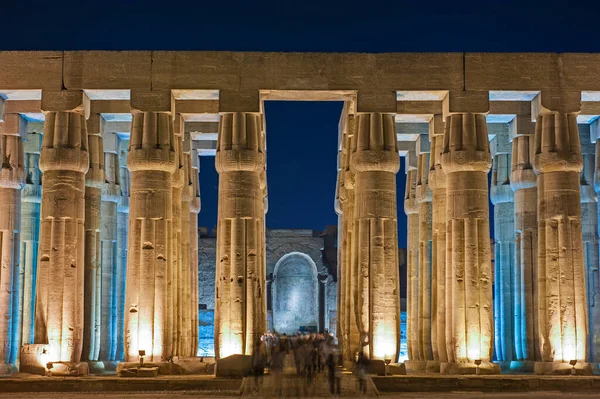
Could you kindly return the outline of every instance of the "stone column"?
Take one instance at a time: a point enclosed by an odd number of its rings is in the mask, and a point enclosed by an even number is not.
[[[101,212],[102,216],[100,233],[101,243],[101,327],[99,360],[106,361],[118,361],[117,355],[118,339],[119,335],[118,328],[118,309],[117,305],[119,268],[117,243],[118,239],[117,209],[121,194],[119,156],[116,152],[104,152],[105,179],[102,185],[102,195]]]
[[[262,332],[257,328],[264,323],[258,318],[266,312],[256,308],[256,299],[260,294],[260,287],[264,287],[264,281],[259,281],[257,268],[261,267],[260,256],[262,251],[260,247],[265,241],[261,237],[264,221],[264,194],[260,187],[260,175],[265,167],[265,157],[264,144],[261,134],[261,114],[239,112],[222,114],[220,123],[216,159],[216,167],[219,174],[219,198],[218,221],[215,321],[215,345],[218,359],[235,354],[251,355],[255,340],[259,338]]]
[[[147,361],[152,362],[166,361],[173,356],[173,327],[171,323],[174,303],[172,290],[167,287],[172,266],[172,237],[171,233],[172,211],[172,176],[178,165],[175,140],[173,132],[173,120],[170,114],[170,93],[132,92],[131,100],[133,116],[127,165],[130,172],[130,203],[127,266],[125,320],[125,361],[138,361],[138,350],[145,350]]]
[[[101,194],[104,181],[104,156],[102,136],[98,134],[88,134],[89,152],[89,168],[85,178],[85,271],[84,294],[84,321],[83,360],[98,361],[100,347],[101,312],[102,300],[101,296],[102,284],[101,251],[100,245],[101,211]],[[89,124],[88,131],[93,131]]]
[[[42,106],[46,113],[43,141],[40,159],[40,168],[43,173],[39,260],[37,275],[35,321],[35,343],[49,343],[47,360],[79,363],[82,353],[84,318],[84,253],[85,231],[84,225],[85,211],[85,175],[89,167],[87,129],[82,107],[82,92],[66,92],[56,93],[42,92]]]
[[[451,272],[452,300],[446,310],[451,312],[452,333],[445,338],[449,341],[448,351],[454,354],[452,361],[441,366],[441,372],[449,374],[460,373],[475,373],[475,360],[482,361],[481,370],[485,372],[499,372],[492,362],[492,341],[493,327],[492,304],[492,272],[491,265],[487,175],[491,165],[486,119],[483,113],[453,113],[446,118],[446,128],[441,159],[442,167],[446,174],[447,200],[447,267]]]
[[[191,237],[189,233],[191,218],[191,201],[195,198],[191,178],[191,153],[183,153],[184,162],[183,177],[184,182],[182,190],[181,205],[181,243],[180,248],[182,263],[182,289],[183,293],[182,300],[182,343],[180,352],[180,356],[192,356],[196,353],[192,349],[192,334],[193,330],[192,317],[192,304],[198,300],[193,301],[192,288],[193,284],[197,285],[197,281],[193,283],[194,271],[199,266],[191,264],[190,239]]]
[[[199,181],[199,168],[198,155],[192,149],[190,180],[192,184],[192,189],[193,197],[190,206],[190,222],[189,226],[190,234],[190,260],[192,272],[192,296],[191,300],[192,322],[192,337],[191,341],[192,349],[192,356],[196,356],[198,351],[198,341],[199,337],[198,328],[198,286],[200,282],[198,280],[198,252],[199,248],[198,243],[198,215],[201,209],[201,203]]]
[[[432,289],[432,312],[433,321],[432,339],[434,359],[442,363],[449,362],[446,345],[446,280],[446,188],[445,175],[441,165],[441,153],[443,146],[443,135],[436,134],[432,136],[429,172],[429,185],[432,190]],[[436,130],[440,128],[443,132],[443,121],[433,121],[441,126],[436,126]],[[435,340],[433,330],[435,328]]]
[[[428,182],[429,162],[430,154],[426,152],[419,154],[418,159],[416,190],[416,198],[419,205],[419,224],[418,237],[419,241],[418,252],[418,335],[420,358],[424,361],[433,361],[432,342],[432,316],[431,312],[432,306],[432,284],[431,262],[432,230],[432,193]],[[435,367],[432,362],[433,369]]]
[[[404,202],[404,210],[408,218],[407,227],[407,325],[406,327],[408,355],[409,361],[406,368],[411,369],[410,363],[423,360],[419,350],[418,333],[419,278],[418,269],[419,225],[419,207],[416,198],[417,169],[411,169],[406,171],[406,184]],[[419,366],[415,363],[415,367],[423,368]]]
[[[490,194],[494,209],[495,270],[494,277],[494,327],[496,359],[504,370],[510,367],[510,361],[514,360],[514,349],[515,333],[514,324],[516,305],[514,301],[514,293],[521,290],[520,279],[517,273],[515,262],[515,250],[514,195],[510,184],[511,162],[511,146],[509,140],[508,132],[498,132],[491,141],[492,165],[492,178],[490,190]]]
[[[597,296],[600,290],[598,283],[599,252],[598,229],[598,198],[594,189],[595,157],[596,150],[595,145],[591,142],[590,125],[579,125],[583,167],[580,178],[581,213],[583,248],[583,257],[586,273],[586,280],[588,296],[588,321],[589,335],[587,355],[587,360],[594,363],[600,363],[600,303],[596,305]]]
[[[361,342],[367,355],[375,359],[396,359],[399,351],[399,325],[400,305],[399,290],[396,191],[396,174],[399,169],[399,160],[394,115],[381,113],[364,113],[357,116],[357,133],[352,145],[351,166],[355,174],[355,209],[356,257],[359,270],[358,291],[358,328],[361,334]]]
[[[20,134],[25,133],[18,128],[22,123],[18,114],[11,118],[8,114],[0,127],[0,160],[2,164],[0,171],[0,306],[2,313],[0,320],[0,374],[13,372],[17,361],[21,338],[20,305],[20,241],[21,219],[21,191],[24,186],[24,159],[23,142]],[[10,119],[14,119],[16,123],[12,126]]]
[[[117,207],[117,240],[116,244],[117,258],[117,266],[115,278],[116,290],[115,296],[117,325],[116,326],[116,360],[122,361],[125,355],[124,351],[125,341],[125,311],[127,264],[129,212],[129,189],[130,175],[127,165],[127,159],[129,144],[129,140],[119,140],[119,170],[120,192],[119,201]]]
[[[537,201],[536,176],[533,170],[533,135],[520,135],[513,138],[512,145],[512,163],[510,181],[514,193],[515,253],[515,279],[518,289],[513,289],[515,307],[514,311],[515,351],[516,359],[522,364],[521,368],[530,372],[534,365],[523,362],[539,360],[540,356],[539,348],[538,307],[537,285],[538,281],[537,260],[538,237],[537,230]],[[513,363],[510,369],[515,369],[517,365]]]
[[[587,353],[587,302],[582,247],[580,188],[580,174],[582,170],[582,160],[576,114],[543,110],[537,118],[535,136],[535,150],[534,167],[537,175],[538,193],[538,279],[539,315],[542,362],[535,365],[535,373],[555,372],[562,368],[570,371],[571,367],[568,362],[572,360],[585,361]]]
[[[22,344],[32,344],[34,340],[34,326],[36,279],[38,260],[38,253],[40,229],[40,211],[42,187],[42,175],[39,167],[40,153],[42,142],[42,134],[34,133],[29,133],[24,144],[25,158],[25,185],[22,192],[21,225],[21,254],[20,259],[22,267],[21,285],[21,304],[22,310],[21,314],[22,326]]]

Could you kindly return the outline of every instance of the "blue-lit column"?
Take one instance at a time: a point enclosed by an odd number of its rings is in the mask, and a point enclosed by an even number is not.
[[[116,360],[124,360],[124,354],[125,332],[124,328],[125,308],[125,297],[127,262],[128,240],[129,200],[129,188],[130,174],[127,165],[127,157],[129,144],[129,140],[121,139],[119,142],[118,154],[119,160],[119,170],[120,192],[119,201],[117,205],[117,236],[116,249],[117,253],[116,286],[115,300],[116,306],[116,351],[115,356]]]
[[[491,199],[494,207],[495,272],[494,293],[494,327],[496,359],[503,369],[508,368],[514,357],[514,314],[515,304],[513,300],[513,292],[520,289],[515,271],[514,214],[514,195],[510,183],[511,153],[511,145],[509,141],[508,129],[501,131],[491,140],[490,147],[492,158],[492,178],[490,190]]]
[[[26,124],[19,115],[6,115],[5,120],[0,128],[0,159],[2,166],[0,173],[0,310],[0,374],[14,372],[20,344],[20,315],[19,311],[20,289],[20,253],[21,191],[24,185],[24,156],[22,139],[20,135],[26,128]]]

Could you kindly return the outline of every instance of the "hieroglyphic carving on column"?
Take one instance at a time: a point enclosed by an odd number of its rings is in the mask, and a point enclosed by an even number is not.
[[[582,361],[586,359],[587,333],[587,305],[582,245],[580,189],[580,173],[582,169],[582,160],[576,115],[571,113],[548,112],[538,115],[536,123],[534,169],[537,175],[538,197],[538,286],[541,357],[543,362],[568,362],[576,359]]]
[[[191,356],[196,353],[192,351],[192,332],[193,328],[192,319],[192,304],[194,296],[192,294],[192,288],[194,276],[194,269],[197,269],[197,262],[194,266],[190,260],[190,237],[189,230],[191,218],[191,202],[194,198],[193,187],[190,180],[191,174],[191,157],[190,153],[183,153],[183,183],[181,199],[181,241],[180,245],[182,274],[181,279],[181,290],[183,293],[181,306],[182,308],[182,328],[180,333],[182,337],[179,356]]]
[[[130,202],[127,265],[125,321],[125,359],[129,361],[138,361],[138,350],[145,350],[147,361],[165,361],[172,357],[173,331],[171,321],[173,298],[167,284],[171,260],[172,176],[177,166],[177,156],[173,131],[173,121],[169,112],[135,111],[133,116],[127,166],[130,172]]]
[[[20,259],[22,267],[21,285],[21,298],[22,344],[32,344],[34,340],[34,324],[36,281],[40,227],[40,215],[42,175],[39,166],[40,153],[42,144],[42,133],[29,133],[24,144],[25,157],[24,161],[25,175],[25,185],[22,191],[21,226],[21,236]]]
[[[101,208],[101,194],[104,181],[104,156],[102,136],[98,134],[88,134],[89,152],[89,168],[85,178],[85,271],[84,294],[84,335],[82,360],[98,360],[100,348],[101,312],[102,300],[101,296],[102,278],[100,240]],[[88,131],[91,131],[91,126],[88,126]]]
[[[595,156],[596,151],[595,146],[591,141],[589,125],[580,125],[580,138],[583,166],[580,179],[581,212],[583,251],[583,257],[586,273],[588,312],[589,340],[588,338],[587,360],[595,363],[600,361],[600,304],[596,305],[595,300],[600,298],[596,297],[600,289],[598,285],[599,250],[598,231],[598,199],[594,188]]]
[[[446,186],[445,175],[441,165],[441,154],[443,146],[443,135],[432,135],[429,177],[429,185],[432,190],[432,292],[432,303],[434,310],[432,310],[433,326],[437,331],[434,337],[432,333],[432,341],[434,352],[434,359],[444,363],[449,361],[446,345],[446,329],[447,323],[446,318]]]
[[[220,123],[216,158],[215,162],[219,177],[218,235],[215,312],[215,345],[218,359],[234,354],[252,355],[253,344],[263,334],[259,327],[264,323],[258,319],[267,312],[256,308],[257,298],[261,296],[266,281],[260,281],[258,268],[262,267],[260,255],[264,248],[258,248],[266,242],[259,236],[264,233],[264,192],[260,187],[260,176],[265,168],[265,152],[261,132],[260,114],[238,112],[222,114]],[[264,305],[264,299],[259,304]]]
[[[514,194],[510,185],[511,161],[511,147],[507,130],[505,134],[498,134],[491,140],[491,149],[493,160],[490,192],[491,200],[494,205],[494,231],[495,249],[494,298],[494,328],[496,360],[502,362],[514,360],[515,327],[514,322],[517,305],[515,301],[515,292],[521,292],[520,277],[516,272],[514,234]]]
[[[20,241],[21,219],[21,191],[24,186],[24,159],[23,142],[18,130],[12,134],[0,134],[0,161],[2,165],[0,170],[0,307],[2,314],[0,321],[0,374],[12,371],[18,356],[21,338],[20,296]]]
[[[199,167],[198,156],[195,150],[192,150],[190,165],[191,170],[189,174],[192,187],[192,191],[193,197],[190,204],[190,222],[189,226],[190,234],[190,265],[192,272],[192,294],[191,303],[192,319],[191,350],[192,356],[196,356],[198,349],[198,341],[199,337],[198,328],[198,287],[199,283],[198,278],[198,215],[201,209],[201,203],[199,181]]]
[[[85,175],[89,167],[88,141],[87,137],[86,120],[80,108],[70,108],[65,105],[64,110],[47,112],[44,127],[43,143],[40,158],[40,168],[43,173],[40,239],[35,315],[35,343],[49,343],[48,360],[78,363],[82,353],[84,318],[84,251],[85,231],[84,227],[85,209]],[[57,100],[61,97],[70,95],[61,93]]]
[[[406,170],[406,183],[404,201],[404,210],[407,216],[407,312],[407,342],[408,356],[410,360],[423,360],[419,349],[418,309],[419,303],[418,299],[419,289],[418,258],[418,252],[419,242],[418,238],[419,230],[419,206],[416,199],[416,191],[417,173],[416,169]]]
[[[118,289],[118,268],[117,245],[118,236],[117,231],[117,208],[121,193],[119,155],[113,152],[104,152],[105,177],[102,185],[101,224],[100,234],[101,244],[101,327],[99,360],[112,361],[118,360],[117,356],[118,336],[123,334],[118,334],[118,309],[117,305]]]
[[[514,313],[515,327],[515,355],[517,360],[528,360],[532,361],[540,359],[538,312],[539,308],[538,304],[537,285],[538,281],[537,260],[538,237],[537,228],[537,191],[536,186],[537,178],[533,169],[533,135],[520,135],[513,138],[512,144],[511,169],[510,183],[514,192],[515,232],[515,262],[517,283],[520,289],[513,291],[515,306]]]
[[[124,360],[125,330],[125,306],[127,263],[128,231],[129,221],[129,194],[130,174],[127,165],[127,159],[129,144],[129,140],[119,139],[119,172],[120,190],[119,201],[117,207],[117,259],[116,282],[116,292],[115,296],[117,320],[116,330],[117,334],[116,341],[116,360]]]
[[[452,332],[446,338],[449,345],[446,349],[454,354],[454,363],[472,363],[477,359],[489,364],[492,359],[492,279],[489,226],[487,174],[490,170],[491,162],[485,114],[460,113],[450,115],[446,119],[446,128],[442,153],[442,167],[446,174],[447,206],[447,270],[451,270],[452,288],[452,301],[446,309],[451,312]]]
[[[262,193],[263,201],[263,215],[262,222],[259,222],[259,232],[258,236],[259,240],[258,251],[258,260],[257,275],[259,283],[259,293],[255,297],[256,302],[255,309],[257,309],[257,322],[256,331],[267,331],[267,316],[266,311],[267,309],[265,285],[266,287],[266,214],[268,211],[268,194],[266,170],[266,162],[265,167],[260,175],[259,182],[259,187]],[[263,148],[267,147],[266,146],[264,131],[261,134],[261,139],[263,142]]]
[[[376,359],[394,359],[398,357],[400,301],[398,293],[399,285],[396,194],[396,174],[399,169],[399,160],[394,115],[382,113],[365,113],[357,116],[357,131],[352,144],[351,166],[355,174],[355,244],[359,271],[358,288],[358,328],[361,334],[361,343],[366,354]]]
[[[417,177],[416,188],[416,198],[419,205],[418,262],[418,344],[421,360],[433,360],[432,343],[432,334],[431,305],[432,295],[431,276],[432,214],[432,194],[429,184],[428,174],[429,170],[429,162],[430,154],[425,152],[418,155]]]

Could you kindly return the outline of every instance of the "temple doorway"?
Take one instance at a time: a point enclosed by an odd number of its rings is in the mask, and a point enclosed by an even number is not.
[[[272,288],[273,310],[273,329],[280,333],[292,334],[298,331],[315,332],[319,331],[319,303],[318,299],[319,295],[318,287],[317,268],[311,257],[303,253],[297,252],[292,252],[281,257],[274,268]]]

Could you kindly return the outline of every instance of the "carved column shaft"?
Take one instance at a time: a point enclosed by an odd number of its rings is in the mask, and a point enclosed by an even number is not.
[[[399,161],[394,118],[393,114],[366,113],[358,115],[356,136],[353,142],[351,165],[355,175],[355,224],[357,260],[359,269],[358,291],[359,329],[366,354],[376,359],[395,359],[398,354],[400,305],[398,291],[398,262],[396,188],[395,175],[399,168]]]
[[[172,252],[170,245],[172,213],[172,176],[177,166],[172,120],[170,114],[159,112],[136,112],[133,116],[131,137],[127,165],[130,172],[130,203],[127,264],[127,279],[125,321],[125,359],[129,361],[137,361],[139,348],[145,350],[147,361],[165,361],[173,355],[172,338],[172,319],[173,293],[168,288],[168,282]]]
[[[418,314],[419,302],[418,298],[419,288],[418,259],[419,235],[419,206],[416,200],[416,193],[417,171],[413,169],[406,172],[406,183],[404,205],[404,210],[407,215],[407,289],[407,343],[408,355],[410,360],[423,360],[419,349],[418,336]]]
[[[199,181],[199,171],[197,167],[191,167],[191,172],[190,177],[192,184],[192,188],[193,198],[190,205],[190,222],[189,226],[190,234],[190,260],[192,272],[191,316],[192,330],[191,348],[192,356],[196,356],[198,349],[198,341],[199,337],[198,330],[198,286],[200,283],[198,280],[198,227],[198,215],[201,209],[201,203]],[[197,163],[197,155],[193,154],[193,155]]]
[[[117,326],[116,324],[117,341],[115,358],[118,360],[123,360],[125,355],[124,351],[125,341],[125,318],[127,262],[128,233],[129,219],[129,171],[127,167],[127,157],[129,145],[129,140],[119,140],[119,172],[120,190],[119,201],[117,205],[117,239],[116,243],[117,259],[117,267],[115,275],[116,294],[115,295]]]
[[[193,270],[197,268],[197,263],[194,268],[190,257],[190,237],[189,230],[191,218],[191,202],[194,197],[193,188],[190,181],[191,169],[191,155],[188,153],[184,153],[184,183],[182,191],[181,204],[181,242],[180,247],[182,267],[182,288],[183,294],[182,299],[182,342],[180,352],[180,356],[191,356],[196,353],[192,351],[192,332],[193,328],[192,321],[192,306],[193,298],[192,294],[193,276]]]
[[[574,359],[583,361],[586,357],[587,325],[587,305],[585,283],[585,269],[583,263],[582,246],[580,190],[580,173],[582,169],[582,161],[576,117],[576,114],[547,113],[538,116],[535,135],[535,156],[534,167],[538,177],[538,226],[539,314],[542,360],[548,362],[567,362]]]
[[[82,113],[78,112],[53,111],[46,114],[43,142],[40,158],[40,168],[44,174],[42,185],[42,196],[39,259],[36,292],[35,343],[49,343],[49,360],[56,361],[79,362],[82,354],[84,319],[84,252],[85,230],[84,226],[85,210],[85,175],[89,167],[89,161],[86,122]]]
[[[259,235],[264,234],[264,198],[260,183],[260,175],[265,167],[264,141],[261,136],[260,115],[251,113],[229,113],[221,115],[216,162],[216,167],[219,174],[219,192],[217,262],[217,279],[215,311],[215,345],[218,359],[234,354],[252,354],[254,343],[261,335],[260,327],[265,324],[258,318],[264,314],[264,310],[256,308],[264,282],[258,269],[262,267],[261,254],[264,241]],[[260,300],[261,307],[265,300]]]

